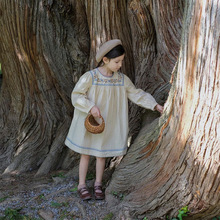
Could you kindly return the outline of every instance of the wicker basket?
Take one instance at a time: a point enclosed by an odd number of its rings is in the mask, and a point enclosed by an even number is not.
[[[105,123],[103,117],[101,116],[102,123],[100,124],[96,121],[92,114],[90,114],[86,117],[85,122],[85,127],[89,132],[94,134],[98,134],[103,132],[105,127]]]

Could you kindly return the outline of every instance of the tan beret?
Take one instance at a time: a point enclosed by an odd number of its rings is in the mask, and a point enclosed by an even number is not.
[[[123,45],[122,44],[121,40],[117,39],[112,39],[114,40],[110,40],[101,45],[101,46],[98,51],[96,55],[96,61],[99,63],[106,54],[115,47],[119,45]]]

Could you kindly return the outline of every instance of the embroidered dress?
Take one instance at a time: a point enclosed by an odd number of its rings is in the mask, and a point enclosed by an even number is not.
[[[75,108],[74,115],[65,143],[69,148],[81,154],[91,155],[99,157],[109,157],[118,156],[126,154],[127,148],[128,122],[128,99],[142,107],[153,110],[157,103],[153,97],[149,94],[140,89],[136,89],[130,79],[125,75],[119,72],[115,72],[112,77],[107,77],[101,74],[101,73],[98,69],[94,69],[81,76],[74,89],[71,95],[72,104]],[[84,124],[85,119],[91,109],[95,104],[100,110],[101,114],[105,121],[105,130],[100,134],[91,134],[85,129]]]

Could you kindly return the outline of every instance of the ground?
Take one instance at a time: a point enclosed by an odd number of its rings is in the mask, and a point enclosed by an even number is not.
[[[98,220],[103,219],[107,220],[114,219],[113,214],[109,212],[105,201],[97,201],[93,199],[87,202],[80,199],[77,192],[77,181],[72,177],[67,177],[66,172],[61,171],[42,177],[34,177],[35,173],[30,173],[23,175],[0,175],[0,219],[33,219],[38,220],[42,219],[51,220],[73,219],[76,220],[81,219]],[[94,181],[91,177],[87,182],[92,193],[92,188]]]

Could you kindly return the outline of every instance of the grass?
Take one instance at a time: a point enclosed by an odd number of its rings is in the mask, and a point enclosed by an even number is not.
[[[77,192],[78,189],[77,186],[71,189],[70,188],[70,192]]]
[[[0,198],[0,203],[4,201],[9,197],[7,196],[3,196],[5,197]]]
[[[106,215],[103,219],[104,220],[112,220],[113,216],[113,213],[110,213]]]
[[[51,176],[53,177],[66,178],[64,173],[62,172],[58,173]]]
[[[117,198],[121,200],[123,200],[125,196],[124,194],[113,191],[112,192],[111,194],[115,196]]]
[[[93,180],[95,178],[95,174],[93,173],[88,173],[86,177],[86,180]]]
[[[188,216],[188,213],[191,211],[188,210],[188,206],[184,206],[186,207],[183,207],[177,211],[179,212],[177,216],[178,217],[176,217],[169,219],[169,217],[167,217],[167,220],[183,220],[183,217]]]
[[[15,220],[20,220],[29,219],[25,216],[20,215],[20,213],[21,209],[17,209],[7,208],[4,213],[5,215],[4,217],[0,217],[0,220],[12,220],[17,219]]]
[[[59,203],[55,202],[51,202],[51,207],[57,208],[65,206],[68,206],[69,203],[67,202]]]

